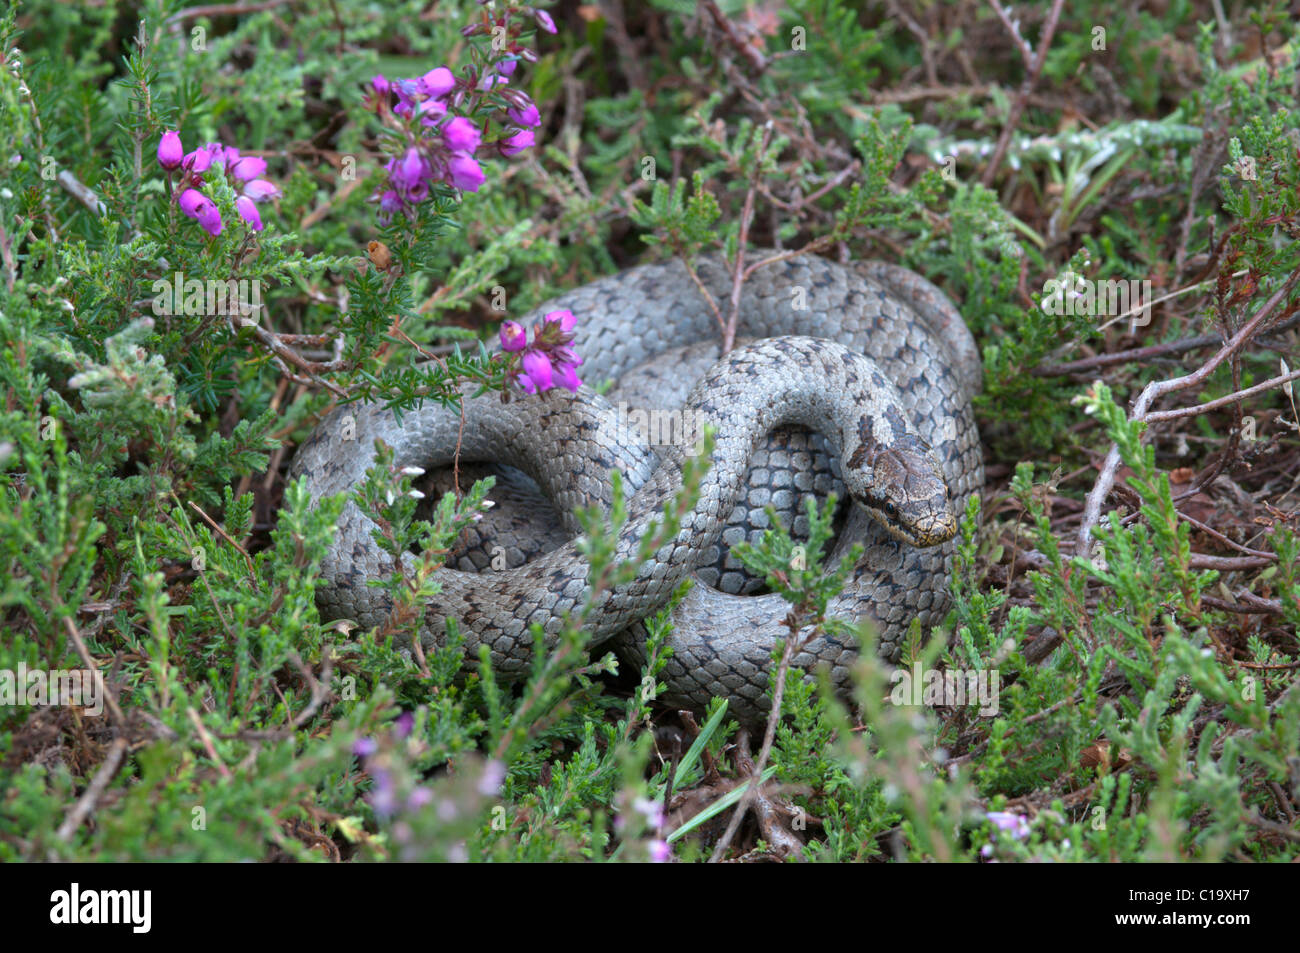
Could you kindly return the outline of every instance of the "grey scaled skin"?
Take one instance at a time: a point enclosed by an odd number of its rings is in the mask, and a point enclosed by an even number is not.
[[[672,656],[663,674],[667,703],[701,709],[713,695],[729,698],[733,716],[756,721],[766,711],[769,657],[788,607],[776,595],[738,595],[711,587],[726,575],[726,535],[753,536],[764,524],[760,506],[785,488],[837,493],[846,502],[832,562],[858,542],[866,549],[830,612],[845,619],[875,624],[883,656],[894,661],[911,621],[934,626],[946,615],[956,513],[983,484],[982,456],[970,402],[980,383],[979,355],[960,315],[934,286],[902,268],[869,262],[842,265],[807,255],[762,268],[745,284],[741,307],[745,343],[716,363],[716,321],[679,262],[641,266],[576,289],[542,306],[525,324],[552,310],[571,309],[578,318],[576,345],[586,382],[630,380],[625,403],[647,399],[647,386],[661,406],[679,397],[661,384],[668,370],[687,406],[717,426],[717,445],[699,503],[632,582],[602,596],[585,625],[594,648],[609,640],[627,665],[644,661],[642,620],[663,606],[681,579],[695,575],[695,584],[673,612]],[[509,463],[554,503],[552,525],[500,570],[439,569],[440,592],[428,606],[420,638],[429,648],[440,643],[448,615],[461,621],[471,659],[483,643],[503,677],[526,675],[533,649],[528,625],[539,622],[553,641],[563,618],[585,601],[587,567],[572,541],[575,507],[610,501],[609,471],[619,469],[632,499],[618,552],[630,558],[649,524],[679,487],[687,446],[647,447],[628,440],[615,404],[585,386],[575,396],[559,390],[502,404],[494,394],[467,400],[460,463]],[[372,462],[375,436],[395,447],[397,465],[435,469],[451,465],[461,421],[459,413],[430,404],[397,420],[380,406],[343,406],[325,419],[295,457],[292,474],[306,478],[314,497],[353,489]],[[325,616],[378,626],[390,610],[384,594],[364,582],[385,572],[386,558],[371,542],[371,523],[349,502],[323,569],[318,602]],[[803,670],[825,664],[836,687],[846,687],[857,646],[820,635],[794,661]],[[730,274],[719,261],[701,258],[696,269],[716,301],[729,298]],[[479,545],[526,536],[516,514],[511,525],[484,526]],[[785,514],[798,514],[802,495],[791,491],[780,498]],[[341,422],[349,414],[356,428],[346,440]],[[816,464],[820,486],[800,476]],[[482,555],[450,563],[476,569]]]

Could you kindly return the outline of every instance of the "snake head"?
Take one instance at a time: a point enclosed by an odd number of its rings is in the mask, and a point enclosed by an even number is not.
[[[865,459],[850,459],[844,478],[850,493],[895,539],[915,547],[928,547],[941,544],[955,537],[958,528],[957,519],[940,465],[929,445],[913,434],[904,434],[887,447],[877,448],[867,467]]]

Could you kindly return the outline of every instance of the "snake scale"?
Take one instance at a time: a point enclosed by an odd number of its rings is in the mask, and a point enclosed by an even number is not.
[[[970,400],[981,384],[978,351],[960,315],[937,288],[904,268],[875,262],[838,263],[804,255],[760,268],[744,283],[740,305],[742,344],[718,361],[717,320],[680,261],[645,265],[595,281],[550,301],[529,317],[566,308],[578,317],[575,343],[587,383],[629,380],[628,391],[604,397],[585,386],[575,395],[558,388],[503,404],[496,393],[464,400],[465,416],[430,403],[397,419],[380,405],[344,405],[327,416],[300,449],[290,472],[316,497],[354,489],[373,462],[376,436],[395,448],[395,467],[449,468],[460,436],[460,463],[506,463],[530,477],[555,509],[538,504],[536,521],[559,520],[563,529],[522,564],[476,572],[464,558],[436,572],[440,590],[427,607],[420,635],[425,647],[440,645],[447,616],[459,619],[470,659],[487,643],[495,669],[505,677],[526,675],[532,655],[531,623],[540,623],[552,640],[566,614],[583,604],[588,569],[573,540],[575,507],[611,501],[609,471],[619,469],[630,497],[617,552],[626,559],[681,483],[686,442],[655,448],[630,440],[620,412],[627,406],[675,407],[681,402],[718,428],[715,449],[698,504],[633,581],[604,594],[585,624],[592,647],[610,640],[626,664],[644,661],[642,620],[661,609],[682,579],[696,572],[696,583],[673,611],[672,657],[662,675],[668,703],[701,709],[711,695],[729,698],[733,716],[753,721],[765,712],[770,653],[788,608],[776,594],[736,595],[753,588],[725,555],[726,544],[762,530],[765,504],[776,503],[783,518],[802,512],[803,495],[848,497],[831,565],[856,541],[866,548],[830,613],[876,624],[884,657],[895,660],[910,622],[934,625],[946,614],[956,509],[983,484],[982,456]],[[392,608],[383,590],[365,584],[388,570],[387,558],[369,537],[374,525],[349,501],[322,567],[317,602],[324,616],[379,626]],[[825,664],[836,687],[845,687],[857,647],[822,634],[794,660],[804,670]],[[732,274],[718,259],[701,258],[696,273],[716,302],[729,300]],[[519,527],[498,524],[504,537]]]

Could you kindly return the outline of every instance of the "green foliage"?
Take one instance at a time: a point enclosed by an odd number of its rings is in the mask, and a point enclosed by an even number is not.
[[[1060,372],[1058,364],[1213,331],[1229,337],[1299,267],[1300,163],[1293,138],[1295,63],[1275,54],[1295,31],[1280,5],[1243,13],[1228,50],[1202,7],[1180,0],[1153,12],[1101,1],[1065,8],[1033,95],[1022,101],[1023,60],[992,14],[954,9],[921,25],[844,0],[795,0],[775,8],[722,0],[734,37],[689,2],[625,3],[619,21],[597,4],[535,38],[509,83],[540,106],[539,147],[511,161],[481,151],[490,179],[476,195],[437,186],[412,218],[376,219],[389,134],[364,108],[371,76],[416,77],[438,64],[491,69],[490,38],[462,36],[479,3],[345,2],[213,17],[168,0],[82,6],[30,0],[0,16],[0,407],[0,673],[92,669],[102,678],[104,711],[73,704],[0,705],[0,860],[592,860],[703,859],[753,781],[738,754],[739,725],[719,699],[665,743],[675,715],[660,699],[673,636],[669,606],[646,621],[639,655],[620,661],[584,625],[602,595],[630,581],[696,501],[707,449],[630,559],[618,559],[628,503],[616,473],[611,510],[581,513],[589,598],[557,634],[534,627],[533,666],[515,683],[470,652],[455,620],[438,646],[418,641],[445,552],[484,505],[488,482],[424,510],[385,447],[355,496],[394,568],[372,582],[390,609],[376,625],[324,624],[315,605],[320,566],[346,499],[312,499],[281,470],[330,402],[381,401],[397,411],[509,386],[485,341],[555,293],[626,266],[652,248],[684,260],[770,247],[897,260],[934,280],[960,305],[983,350],[984,390],[976,402],[989,462],[1014,477],[963,503],[948,619],[908,637],[897,670],[876,659],[874,633],[826,614],[858,553],[828,567],[835,504],[810,509],[807,541],[776,525],[736,551],[789,605],[791,637],[806,627],[858,642],[862,656],[847,698],[834,694],[821,673],[790,670],[761,783],[813,861],[1295,860],[1297,824],[1278,802],[1300,756],[1296,631],[1300,623],[1300,542],[1285,494],[1256,509],[1256,535],[1229,541],[1266,554],[1254,573],[1198,568],[1199,539],[1166,468],[1203,466],[1243,413],[1268,413],[1274,429],[1251,453],[1295,451],[1289,398],[1195,418],[1191,451],[1128,420],[1120,393],[1169,374],[1167,363]],[[264,231],[242,227],[229,183],[210,182],[225,229],[212,237],[180,212],[154,153],[163,130],[178,130],[187,147],[219,139],[266,158],[281,197],[261,205]],[[1048,279],[1147,279],[1167,301],[1150,326],[1050,308]],[[1081,474],[1112,440],[1123,458],[1122,509],[1106,513],[1086,557],[1069,548]],[[992,679],[995,696],[917,704],[899,689],[914,672]],[[1277,354],[1244,353],[1209,377],[1204,400],[1276,374]],[[1227,610],[1243,586],[1266,623]],[[1015,108],[1002,167],[982,173]],[[1251,456],[1256,476],[1286,469],[1282,464]],[[757,855],[787,856],[747,830]],[[71,810],[97,784],[89,820]],[[216,289],[252,309],[214,308]],[[1246,61],[1245,40],[1262,43],[1269,58]],[[776,647],[770,698],[789,651]]]

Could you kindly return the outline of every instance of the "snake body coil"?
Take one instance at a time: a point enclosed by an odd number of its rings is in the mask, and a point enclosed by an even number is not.
[[[851,500],[831,565],[856,541],[866,548],[830,613],[875,622],[885,657],[896,658],[900,639],[913,619],[932,626],[945,615],[956,507],[983,484],[981,453],[970,401],[981,379],[978,355],[961,317],[936,288],[905,269],[876,263],[841,265],[806,255],[759,269],[744,285],[740,312],[745,343],[694,381],[718,334],[715,318],[680,262],[642,266],[592,283],[545,304],[536,314],[567,308],[579,317],[574,347],[583,357],[587,382],[641,378],[631,395],[659,389],[659,406],[684,405],[717,427],[716,449],[698,504],[632,582],[604,594],[584,626],[595,646],[608,639],[634,665],[644,658],[641,620],[662,608],[682,578],[719,561],[718,551],[737,518],[762,526],[761,505],[781,496],[787,513],[799,510],[793,489],[812,454],[788,452],[789,434],[803,428],[823,435]],[[353,489],[373,462],[376,436],[394,448],[396,466],[449,467],[460,436],[460,460],[511,463],[537,482],[573,535],[575,507],[610,501],[609,471],[619,468],[632,495],[618,545],[619,558],[631,558],[648,526],[681,485],[681,467],[690,448],[679,444],[655,450],[629,440],[616,405],[584,386],[577,395],[555,390],[503,404],[493,395],[466,400],[463,433],[460,414],[431,404],[397,419],[379,405],[347,406],[334,411],[300,449],[293,466],[314,497]],[[527,673],[533,647],[528,625],[539,622],[552,638],[567,614],[583,605],[588,567],[571,540],[516,567],[497,571],[438,570],[439,593],[427,609],[420,637],[429,647],[440,643],[446,616],[459,619],[472,658],[487,643],[495,668],[505,676]],[[731,699],[730,713],[748,721],[762,716],[770,653],[788,607],[775,595],[734,596],[698,580],[673,612],[672,656],[662,676],[670,702],[699,708],[717,694]],[[349,501],[323,567],[318,602],[325,616],[381,625],[391,607],[385,592],[365,584],[388,570],[387,558],[369,538],[374,525]],[[803,669],[828,664],[834,685],[846,685],[856,646],[820,635],[794,661]],[[719,261],[703,258],[696,271],[716,301],[728,300],[732,277]],[[793,475],[793,487],[772,489],[776,472]],[[722,570],[700,570],[704,580],[716,583]]]

